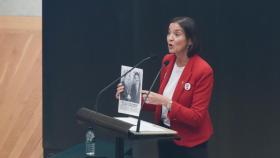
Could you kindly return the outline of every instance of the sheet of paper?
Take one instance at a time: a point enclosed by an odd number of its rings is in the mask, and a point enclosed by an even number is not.
[[[139,116],[140,111],[141,107],[141,95],[143,76],[143,70],[138,68],[135,68],[125,76],[121,78],[121,82],[124,86],[124,92],[120,94],[119,102],[118,107],[118,112],[120,113],[129,114],[127,115]],[[125,74],[128,70],[129,71],[132,67],[122,65],[121,68],[121,75]]]
[[[165,128],[163,128],[157,125],[141,120],[140,127],[140,131],[143,132],[166,132]],[[137,121],[139,121],[135,118],[131,117],[115,117],[116,119],[135,125],[130,128],[130,131],[134,131],[135,133],[136,129]]]

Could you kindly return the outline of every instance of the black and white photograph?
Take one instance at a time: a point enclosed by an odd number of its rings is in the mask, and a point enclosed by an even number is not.
[[[139,115],[139,113],[141,105],[141,94],[142,86],[143,74],[143,70],[138,68],[135,68],[121,79],[121,82],[124,86],[124,92],[120,94],[119,105],[119,113],[123,113],[132,115],[137,116]],[[133,67],[126,66],[122,66],[121,69],[121,75],[125,74],[128,71]]]

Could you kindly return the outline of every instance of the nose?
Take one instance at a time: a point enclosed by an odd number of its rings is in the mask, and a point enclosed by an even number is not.
[[[171,34],[170,33],[167,37],[168,42],[169,41],[173,41],[174,40],[174,36]]]

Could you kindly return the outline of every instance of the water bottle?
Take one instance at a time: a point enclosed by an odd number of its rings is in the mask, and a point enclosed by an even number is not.
[[[86,133],[86,137],[85,144],[86,150],[85,154],[90,157],[96,156],[95,155],[95,136],[93,130],[93,128],[91,127],[89,127]]]

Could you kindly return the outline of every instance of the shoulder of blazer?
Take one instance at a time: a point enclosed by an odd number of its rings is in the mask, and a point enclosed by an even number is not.
[[[167,61],[174,60],[172,59],[176,58],[175,54],[171,54],[169,53],[167,54],[163,57],[162,64]]]
[[[168,61],[169,61],[169,62],[168,66],[167,66],[163,68],[163,72],[165,72],[167,69],[173,67],[171,66],[173,62],[174,62],[176,57],[175,54],[171,54],[170,53],[166,54],[163,58],[162,63],[163,66],[165,62]]]
[[[202,58],[198,55],[194,55],[196,56],[193,56],[193,61],[194,59],[193,65],[193,69],[192,67],[193,71],[191,72],[195,73],[202,74],[209,74],[213,73],[213,70],[211,66]]]

